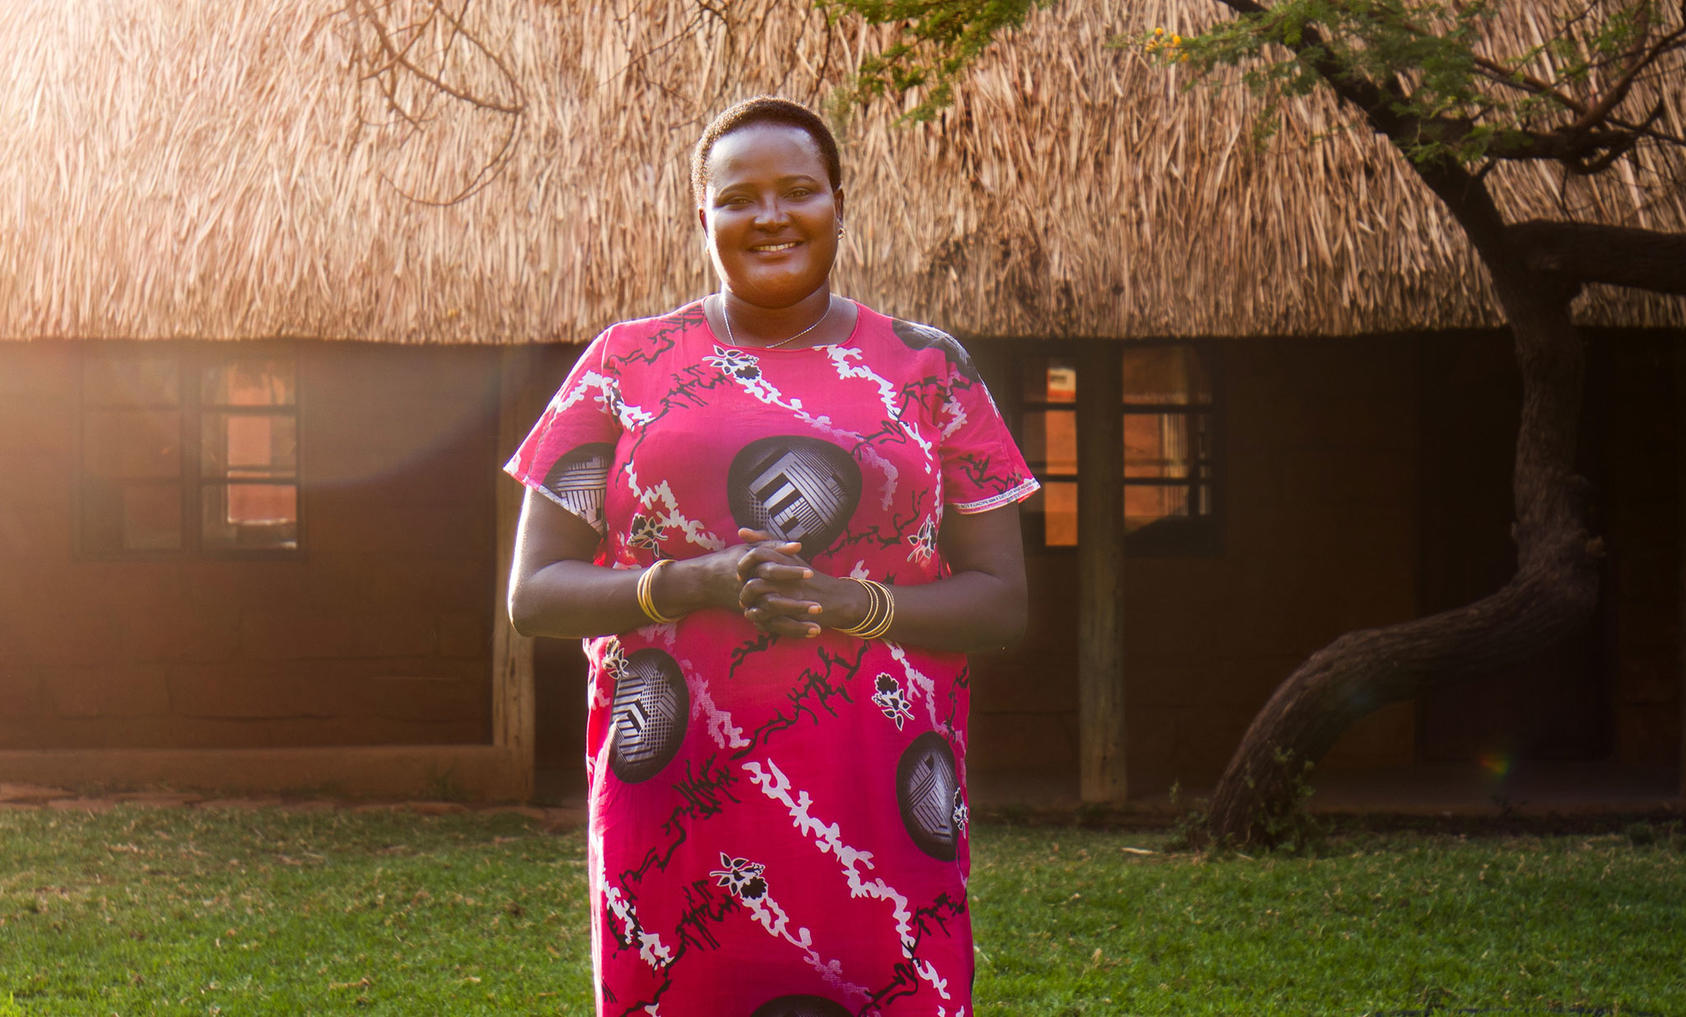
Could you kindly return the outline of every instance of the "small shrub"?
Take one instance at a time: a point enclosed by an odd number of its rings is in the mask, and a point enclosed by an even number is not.
[[[435,770],[429,774],[426,784],[426,793],[431,800],[449,802],[463,802],[471,800],[472,795],[457,782],[452,766],[441,770]]]
[[[1290,854],[1312,854],[1321,849],[1328,840],[1329,822],[1311,814],[1307,806],[1316,791],[1308,781],[1315,765],[1309,759],[1301,761],[1296,766],[1292,750],[1277,749],[1273,760],[1287,775],[1286,780],[1292,790],[1281,809],[1267,812],[1263,821],[1263,842],[1272,849]]]
[[[1682,820],[1675,819],[1664,822],[1641,820],[1629,824],[1624,831],[1629,843],[1636,848],[1654,847],[1679,851],[1686,851],[1686,836],[1682,832]]]
[[[1168,846],[1173,850],[1182,851],[1210,845],[1207,828],[1209,815],[1207,799],[1197,799],[1189,803],[1185,809],[1180,782],[1173,782],[1169,792],[1170,803],[1176,818],[1171,827],[1171,840]]]

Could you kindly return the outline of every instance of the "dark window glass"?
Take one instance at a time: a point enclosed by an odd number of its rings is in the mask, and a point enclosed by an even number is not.
[[[83,364],[81,546],[88,553],[108,554],[238,550],[293,550],[298,546],[299,473],[296,373],[291,356],[238,354],[232,357],[176,351],[105,350],[90,352]]]
[[[1131,549],[1173,549],[1211,542],[1215,507],[1214,398],[1209,370],[1199,350],[1190,345],[1119,345],[1124,399],[1120,408],[1124,453],[1122,469],[1124,523]],[[1031,357],[1024,359],[1019,396],[1021,448],[1044,489],[1022,506],[1031,546],[1076,546],[1079,473],[1077,455],[1077,403],[1081,391],[1077,358]]]
[[[144,351],[126,351],[116,354],[89,357],[83,361],[82,476],[80,508],[83,543],[90,550],[107,553],[172,551],[182,549],[185,537],[182,519],[183,488],[182,407],[179,365],[175,355]]]
[[[1043,489],[1023,504],[1021,511],[1034,541],[1039,539],[1043,546],[1074,546],[1077,541],[1077,369],[1075,361],[1056,358],[1031,358],[1023,375],[1021,448],[1034,474],[1042,481]]]
[[[1213,509],[1212,435],[1212,395],[1208,374],[1197,351],[1190,346],[1128,347],[1123,352],[1124,497],[1127,534],[1166,520],[1176,521],[1211,516]]]

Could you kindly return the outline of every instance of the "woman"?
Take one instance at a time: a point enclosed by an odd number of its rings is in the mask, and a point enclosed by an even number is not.
[[[764,96],[727,109],[705,131],[692,157],[693,190],[721,292],[658,317],[616,324],[594,339],[506,469],[527,486],[512,572],[509,610],[524,634],[583,638],[591,667],[588,720],[589,856],[597,1014],[690,1017],[823,1017],[969,1014],[973,961],[965,888],[968,865],[964,763],[968,688],[963,651],[1001,646],[1023,630],[1026,598],[1016,505],[1037,487],[964,350],[942,331],[886,317],[830,292],[829,276],[845,226],[838,146],[823,122],[803,106]]]

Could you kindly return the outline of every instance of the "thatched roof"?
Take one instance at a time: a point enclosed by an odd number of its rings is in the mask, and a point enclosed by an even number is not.
[[[428,342],[581,340],[612,319],[665,309],[712,288],[687,188],[686,154],[703,121],[729,100],[767,90],[822,102],[869,39],[860,27],[831,28],[808,3],[750,0],[723,5],[725,21],[690,0],[604,0],[591,6],[533,0],[475,0],[460,35],[439,17],[421,34],[404,30],[434,8],[427,0],[343,6],[343,0],[6,0],[0,21],[0,338],[322,337]],[[1241,88],[1181,90],[1179,75],[1104,44],[1110,35],[1156,25],[1188,31],[1211,16],[1209,0],[1069,0],[991,53],[940,125],[898,128],[887,109],[857,115],[842,127],[851,220],[838,288],[879,307],[969,333],[1033,337],[1324,334],[1493,323],[1495,314],[1461,235],[1382,141],[1341,127],[1351,119],[1320,96],[1307,101],[1265,151],[1251,145],[1253,103]],[[1643,195],[1648,167],[1588,184],[1541,165],[1502,170],[1499,188],[1517,218],[1570,208],[1585,219],[1664,228],[1686,227],[1686,197]],[[1600,292],[1584,300],[1587,320],[1633,324],[1686,324],[1683,301]],[[383,38],[415,66],[396,69],[380,49]],[[413,117],[406,123],[386,106],[386,85]],[[470,198],[442,207],[415,199],[444,200],[479,185]],[[478,102],[438,92],[417,71]],[[380,11],[385,37],[356,11]]]

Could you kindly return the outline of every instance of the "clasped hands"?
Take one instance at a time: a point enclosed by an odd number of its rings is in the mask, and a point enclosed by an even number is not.
[[[823,627],[842,628],[858,622],[866,610],[864,593],[858,583],[820,573],[801,557],[801,542],[780,540],[768,532],[741,527],[737,535],[745,543],[731,550],[742,552],[735,563],[739,586],[737,600],[744,617],[763,631],[776,635],[811,638],[819,635]]]

